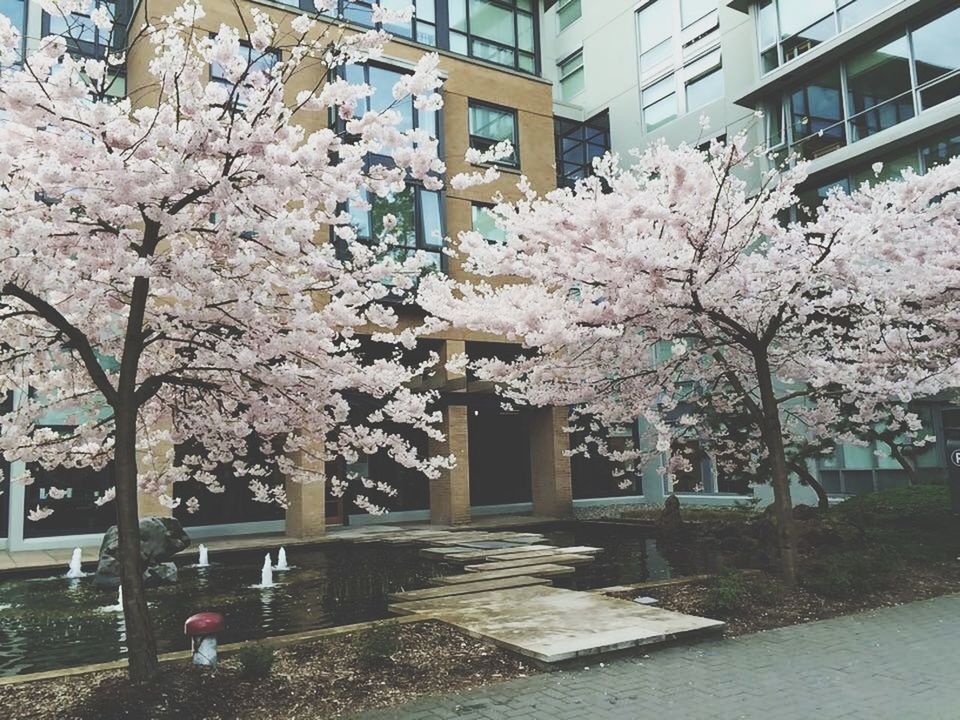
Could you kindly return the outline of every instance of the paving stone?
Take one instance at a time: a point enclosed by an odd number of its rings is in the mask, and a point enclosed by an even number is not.
[[[388,599],[395,603],[403,603],[449,596],[535,585],[548,585],[552,582],[547,579],[521,575],[512,577],[483,582],[463,583],[388,594]]]
[[[440,577],[432,579],[431,583],[435,585],[441,585],[478,582],[525,575],[530,575],[538,577],[548,577],[572,574],[576,571],[574,567],[552,564],[536,565],[485,572],[465,573],[465,574]]]
[[[497,561],[504,561],[521,560],[538,557],[543,558],[545,562],[549,562],[551,556],[572,554],[579,555],[593,555],[600,552],[602,548],[587,546],[570,546],[568,547],[552,547],[531,549],[522,551],[506,552],[495,555],[489,553],[483,557],[485,558]],[[460,559],[459,555],[450,557],[452,559]]]
[[[516,555],[522,551],[515,547],[496,549],[474,549],[452,546],[427,548],[421,550],[420,554],[427,557],[442,557],[447,560],[459,561],[464,560],[479,560],[491,557],[497,557],[501,555]],[[528,545],[523,549],[522,553],[534,552],[542,550],[555,551],[560,549],[550,545]]]
[[[571,565],[580,565],[592,563],[594,558],[586,555],[566,554],[554,554],[545,559],[541,557],[537,557],[518,560],[495,561],[466,565],[464,569],[468,572],[487,572],[508,569],[520,568],[542,564],[546,561],[552,564]]]

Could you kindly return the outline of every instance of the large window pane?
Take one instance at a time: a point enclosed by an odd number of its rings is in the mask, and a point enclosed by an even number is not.
[[[514,46],[514,12],[488,0],[472,0],[470,4],[470,33],[509,46]]]
[[[373,196],[371,203],[372,220],[374,236],[379,239],[385,233],[384,217],[389,214],[396,219],[396,227],[390,231],[395,237],[399,245],[410,247],[416,247],[416,231],[415,190],[411,185],[402,192],[382,197]]]
[[[641,66],[650,66],[669,58],[672,53],[672,44],[668,41],[672,38],[673,26],[673,20],[670,0],[655,0],[657,1],[645,7],[640,11],[638,16],[641,62]]]
[[[561,0],[558,11],[559,29],[562,31],[575,21],[581,17],[581,0]]]
[[[583,54],[581,50],[561,62],[558,67],[560,80],[561,97],[565,100],[569,99],[580,93],[585,88],[585,78],[583,58]]]
[[[941,79],[947,74],[960,69],[960,43],[956,42],[960,34],[960,7],[915,30],[912,34],[917,80],[921,87],[921,103],[924,108],[931,107],[956,95],[958,89],[956,79]]]
[[[442,247],[443,239],[440,196],[438,192],[420,189],[419,194],[421,225],[421,235],[424,246],[434,248]]]
[[[681,19],[683,27],[687,27],[709,13],[718,9],[718,4],[717,0],[680,0]]]
[[[484,151],[502,141],[510,141],[514,146],[514,152],[512,156],[501,161],[505,164],[518,165],[518,143],[515,111],[491,106],[479,103],[471,103],[469,109],[469,121],[470,143],[473,148]]]
[[[643,112],[645,128],[648,132],[656,129],[677,116],[677,107],[675,94],[671,94],[665,98],[645,107]]]
[[[402,122],[397,126],[399,130],[409,130],[414,128],[413,107],[413,98],[408,96],[399,101],[394,99],[392,90],[394,86],[402,77],[401,73],[376,66],[370,66],[368,70],[368,83],[375,88],[375,93],[370,99],[370,109],[376,112],[382,112],[389,109],[399,112],[402,116]]]
[[[908,41],[905,35],[876,49],[864,51],[853,57],[847,63],[849,110],[851,114],[851,141],[862,139],[914,116]]]
[[[960,154],[960,130],[955,130],[947,134],[923,144],[920,151],[924,170],[947,162],[952,158]]]
[[[473,230],[481,234],[486,240],[496,243],[503,243],[506,239],[506,233],[500,228],[496,224],[493,217],[485,206],[473,204],[472,207],[472,226]]]
[[[833,14],[834,8],[834,0],[779,0],[778,4],[779,12],[781,37],[787,37],[793,35],[810,26],[819,20]]]
[[[723,85],[722,68],[717,69],[686,84],[686,110],[690,112],[718,99],[723,96]]]
[[[842,2],[839,12],[840,29],[845,30],[871,17],[897,0],[854,0],[845,6]]]
[[[834,70],[826,73],[809,84],[793,92],[790,97],[791,123],[794,141],[805,140],[800,147],[802,156],[809,158],[817,157],[845,143],[845,138],[839,70]]]

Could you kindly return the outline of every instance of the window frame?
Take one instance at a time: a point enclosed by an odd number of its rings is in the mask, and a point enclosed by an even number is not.
[[[557,62],[558,84],[561,100],[568,101],[585,91],[586,87],[585,76],[585,69],[584,50],[582,46],[578,49]],[[569,80],[579,72],[584,76],[583,86],[573,94],[567,95],[564,91],[565,89],[564,82]],[[579,64],[572,70],[568,72],[563,71],[565,66],[578,59],[579,57]]]
[[[469,147],[484,152],[503,140],[508,140],[513,143],[514,153],[514,159],[501,159],[491,164],[515,170],[521,170],[521,164],[519,114],[517,109],[495,103],[469,98],[467,115],[468,125],[468,137]],[[513,138],[495,140],[478,135],[473,132],[472,121],[472,112],[473,108],[492,110],[511,116],[513,121]],[[475,144],[476,139],[481,142]]]
[[[558,33],[561,33],[582,18],[582,4],[581,0],[559,0],[557,10]],[[565,9],[575,6],[577,7],[576,16],[564,23],[562,14]]]

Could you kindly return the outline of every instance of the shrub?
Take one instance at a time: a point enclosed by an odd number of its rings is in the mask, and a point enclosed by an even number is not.
[[[890,586],[902,562],[900,556],[895,552],[885,547],[859,552],[845,552],[830,556],[815,563],[805,575],[803,583],[806,588],[822,596],[835,599],[851,599],[860,595],[884,589]]]
[[[261,643],[244,644],[237,652],[238,659],[240,663],[242,676],[251,679],[262,679],[268,677],[271,673],[275,658],[275,653],[274,649]]]
[[[750,588],[744,573],[735,571],[722,571],[712,582],[707,592],[705,602],[705,609],[708,614],[723,618],[737,613],[746,607],[750,593]]]
[[[920,485],[894,488],[873,493],[862,494],[848,499],[831,509],[831,515],[840,520],[862,526],[875,522],[907,521],[948,515],[950,505],[947,487],[943,485]]]
[[[359,635],[355,641],[358,657],[361,662],[370,665],[381,665],[389,662],[400,649],[400,625],[395,622],[378,623]]]

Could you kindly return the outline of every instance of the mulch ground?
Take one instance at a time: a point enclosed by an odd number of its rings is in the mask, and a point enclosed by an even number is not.
[[[718,612],[710,606],[711,581],[701,581],[616,595],[626,599],[647,595],[658,598],[657,607],[694,615],[706,616],[724,620],[727,624],[725,635],[730,637],[849,614],[870,609],[897,605],[946,594],[960,592],[960,561],[905,570],[890,587],[849,598],[827,598],[802,588],[790,593],[783,590],[776,579],[769,575],[743,576],[746,594],[742,601],[742,607],[725,612]]]
[[[156,681],[142,685],[131,685],[124,672],[117,671],[0,687],[0,717],[21,720],[316,720],[338,717],[368,709],[398,704],[421,695],[453,693],[497,680],[521,677],[537,672],[516,656],[468,637],[440,623],[429,621],[399,625],[399,649],[383,662],[366,661],[358,651],[357,634],[337,636],[276,650],[272,672],[267,679],[244,679],[236,655],[224,656],[215,672],[196,668],[186,662],[164,664]]]

